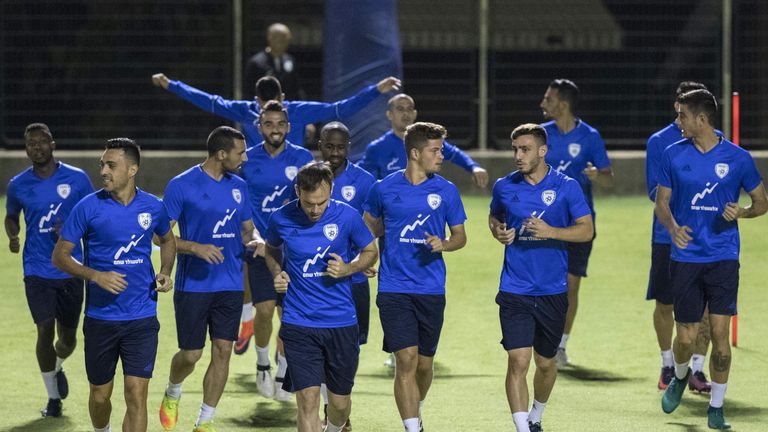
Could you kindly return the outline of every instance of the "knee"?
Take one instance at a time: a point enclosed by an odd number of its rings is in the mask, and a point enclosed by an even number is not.
[[[508,369],[511,374],[516,375],[523,375],[527,374],[529,363],[529,359],[519,358],[521,357],[510,356],[508,360]]]
[[[351,397],[344,397],[338,396],[336,397],[329,398],[329,405],[331,405],[336,412],[344,413],[351,409]]]
[[[147,386],[136,383],[132,383],[126,382],[124,391],[126,404],[130,408],[146,408],[147,394]]]
[[[319,407],[319,402],[320,394],[319,387],[309,387],[296,392],[297,403],[299,411],[306,415],[310,415],[313,413],[317,414]]]
[[[555,358],[549,358],[539,357],[536,362],[536,369],[545,375],[556,374],[557,370]]]
[[[262,303],[258,303],[255,308],[256,310],[256,314],[255,318],[258,322],[263,323],[267,323],[271,324],[273,317],[275,308],[274,305],[267,302]]]
[[[38,341],[40,341],[52,343],[55,336],[55,323],[53,319],[51,319],[37,324]]]
[[[417,367],[417,373],[421,375],[424,375],[432,373],[433,368],[433,364],[431,360],[427,361],[422,361],[421,358],[418,362]]]
[[[99,405],[109,404],[111,397],[111,390],[105,386],[91,386],[90,393],[90,399],[92,403]]]
[[[729,334],[729,330],[727,326],[724,328],[717,326],[713,326],[710,331],[710,335],[711,341],[714,346],[728,345]]]
[[[179,350],[179,359],[185,364],[190,365],[194,365],[199,361],[202,356],[202,350]]]
[[[663,317],[671,319],[673,317],[674,305],[667,305],[662,303],[656,302],[656,307],[655,305],[654,313]]]
[[[232,350],[233,342],[229,341],[219,340],[214,340],[212,347],[212,361],[221,364],[228,364],[231,356]]]
[[[415,374],[418,367],[418,355],[417,351],[414,347],[413,349],[407,349],[399,351],[395,353],[396,359],[396,375],[401,377],[405,375],[411,376]]]

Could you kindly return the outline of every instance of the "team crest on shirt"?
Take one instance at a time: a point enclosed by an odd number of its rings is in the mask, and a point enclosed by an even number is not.
[[[350,186],[346,186],[342,187],[341,192],[342,196],[345,200],[349,202],[350,201],[355,197],[356,193],[356,189],[354,186],[348,185]]]
[[[542,192],[541,197],[542,201],[545,205],[549,206],[555,201],[556,197],[556,192],[553,190],[546,190]]]
[[[581,149],[581,145],[578,143],[572,143],[568,145],[568,151],[572,158],[574,158],[580,153]]]
[[[57,192],[59,196],[63,199],[65,199],[69,196],[71,192],[71,188],[69,184],[59,184],[57,187]]]
[[[152,217],[150,213],[140,213],[138,216],[138,222],[141,227],[145,230],[149,229],[150,226],[152,222]]]
[[[286,176],[289,180],[293,180],[296,176],[299,169],[295,166],[287,166],[284,171]]]
[[[338,234],[338,225],[334,224],[326,224],[323,228],[323,232],[326,238],[331,241],[335,240]]]
[[[729,165],[725,163],[719,163],[715,165],[715,172],[717,176],[721,179],[723,179],[729,172]]]
[[[436,210],[440,205],[442,201],[442,199],[440,195],[436,194],[429,194],[427,198],[428,205],[429,205],[432,210]]]
[[[235,188],[236,189],[232,189],[232,196],[235,201],[239,204],[241,203],[242,197],[241,192],[239,189]]]

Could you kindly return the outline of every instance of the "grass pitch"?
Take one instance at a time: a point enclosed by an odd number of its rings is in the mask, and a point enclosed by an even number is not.
[[[543,425],[547,431],[705,431],[708,397],[687,392],[679,409],[669,416],[661,412],[659,391],[655,388],[661,361],[652,325],[652,303],[644,301],[650,258],[650,233],[652,204],[642,197],[598,197],[598,233],[587,278],[582,283],[580,309],[568,348],[574,367],[561,372],[545,412]],[[427,431],[514,430],[504,391],[506,355],[499,343],[498,309],[494,302],[504,249],[489,235],[486,225],[488,197],[466,197],[468,244],[463,250],[446,254],[448,276],[446,320],[436,361],[435,379],[425,405],[424,422]],[[84,369],[82,342],[64,366],[70,381],[70,396],[64,403],[64,416],[57,419],[40,419],[39,411],[47,399],[34,355],[35,331],[23,291],[21,256],[8,253],[5,236],[0,253],[0,290],[5,298],[0,307],[5,325],[0,328],[0,431],[90,431],[87,407],[88,387]],[[764,334],[768,296],[763,283],[768,279],[768,217],[740,222],[742,237],[739,346],[735,351],[724,413],[737,431],[768,431],[768,339]],[[295,431],[296,409],[294,403],[282,404],[257,396],[255,384],[255,353],[252,346],[244,356],[233,356],[229,383],[215,415],[218,430]],[[370,343],[362,348],[360,368],[353,393],[352,419],[355,431],[403,431],[392,393],[392,377],[382,363],[386,355],[380,350],[382,337],[375,303],[372,307]],[[149,397],[149,431],[161,430],[157,415],[176,342],[171,293],[159,295],[160,344]],[[201,401],[202,378],[209,359],[207,353],[184,385],[178,430],[192,430]],[[124,411],[120,368],[113,396],[112,428],[119,431]]]

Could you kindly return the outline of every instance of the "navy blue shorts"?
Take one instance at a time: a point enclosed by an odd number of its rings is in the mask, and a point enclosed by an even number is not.
[[[33,276],[25,276],[24,281],[27,301],[34,323],[38,324],[51,319],[56,319],[63,327],[74,329],[78,327],[84,296],[84,284],[82,280],[77,278],[59,279],[50,279]]]
[[[682,323],[695,323],[701,321],[705,309],[708,305],[710,314],[725,315],[735,315],[737,312],[736,308],[739,278],[739,271],[740,263],[736,260],[727,260],[708,263],[694,263],[680,262],[671,260],[671,271],[674,300],[675,321]]]
[[[352,295],[354,303],[358,322],[359,334],[359,345],[366,345],[369,331],[370,313],[370,291],[369,282],[366,281],[361,283],[352,284]]]
[[[285,294],[279,294],[275,291],[274,284],[274,279],[271,273],[267,268],[265,259],[262,257],[253,257],[251,253],[245,253],[245,261],[247,265],[248,279],[252,297],[252,303],[255,305],[259,303],[272,300],[277,302],[278,305],[282,305],[282,300]]]
[[[283,342],[288,367],[282,387],[285,391],[294,392],[325,383],[329,391],[337,395],[350,395],[353,386],[359,357],[358,332],[357,325],[338,328],[313,328],[282,323],[280,327],[279,335]]]
[[[118,359],[122,361],[123,374],[148,379],[152,377],[157,350],[160,325],[155,316],[136,320],[122,321],[110,321],[91,318],[85,316],[83,329],[86,372],[90,383],[94,385],[103,385],[109,383],[114,377]]]
[[[496,302],[500,307],[499,312],[502,334],[501,343],[506,351],[519,348],[532,347],[536,353],[546,358],[551,358],[555,355],[563,334],[568,306],[568,298],[566,293],[544,296],[532,296],[520,295],[504,292],[499,292],[496,297]]]
[[[181,350],[198,350],[204,348],[207,328],[211,339],[219,339],[233,341],[237,340],[242,309],[243,299],[243,291],[198,292],[191,292],[175,291],[174,296],[175,315],[178,345]]]
[[[661,304],[670,305],[674,304],[670,266],[671,244],[662,244],[652,243],[651,265],[646,300],[655,300]]]
[[[570,242],[566,243],[568,256],[568,273],[575,276],[582,277],[587,277],[587,270],[589,258],[590,257],[593,245],[593,239],[588,242],[578,243],[572,243]]]
[[[377,304],[384,335],[383,348],[384,352],[396,352],[409,347],[418,346],[418,353],[423,356],[433,357],[436,353],[444,318],[444,313],[446,302],[445,295],[422,295],[398,293],[381,293],[377,294]]]

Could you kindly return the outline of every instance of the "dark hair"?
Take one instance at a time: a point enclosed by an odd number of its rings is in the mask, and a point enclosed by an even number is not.
[[[42,123],[32,123],[27,125],[25,129],[24,136],[25,138],[30,134],[34,132],[40,132],[47,136],[51,140],[53,140],[52,134],[50,130],[46,124]]]
[[[119,138],[114,138],[108,140],[105,148],[108,150],[113,149],[122,149],[126,158],[130,159],[132,161],[138,166],[140,166],[140,148],[134,140],[127,138],[121,137]]]
[[[211,156],[215,154],[220,150],[223,150],[228,153],[234,146],[234,140],[245,140],[244,136],[240,131],[228,126],[219,126],[210,133],[207,139],[207,144],[208,155]]]
[[[308,192],[312,192],[318,189],[325,181],[331,188],[333,185],[333,181],[334,175],[328,163],[326,162],[322,162],[312,161],[300,168],[296,177],[296,184],[301,191]]]
[[[678,87],[677,87],[675,96],[678,97],[685,93],[695,90],[708,90],[706,86],[700,82],[690,81],[684,81],[679,83]]]
[[[412,149],[420,150],[427,144],[428,140],[439,139],[445,139],[447,133],[446,128],[438,124],[426,122],[416,122],[406,128],[404,139],[406,151],[409,156]]]
[[[511,134],[511,138],[513,141],[522,136],[531,135],[537,141],[539,145],[547,145],[547,133],[545,129],[540,125],[531,123],[523,124],[518,126],[513,130]]]
[[[260,119],[262,114],[269,112],[282,112],[288,122],[288,115],[287,111],[281,102],[275,100],[271,100],[265,104],[265,105],[262,109],[260,115]]]
[[[272,76],[264,76],[257,81],[255,85],[255,95],[263,102],[274,100],[279,100],[282,94],[282,90],[281,85],[278,79]]]
[[[579,92],[579,88],[573,81],[566,79],[555,79],[547,87],[558,90],[558,95],[559,99],[568,102],[572,113],[574,112],[578,102]]]
[[[689,91],[677,97],[677,102],[682,105],[686,105],[693,114],[696,115],[703,113],[711,126],[715,125],[718,110],[716,98],[707,90],[698,89],[698,90]]]
[[[400,93],[393,96],[388,100],[387,104],[387,108],[390,112],[393,108],[393,104],[398,100],[401,99],[407,99],[411,101],[415,106],[415,102],[412,97],[404,93]]]
[[[323,141],[327,136],[329,134],[333,132],[337,132],[343,134],[348,142],[349,141],[350,135],[349,129],[343,123],[336,121],[327,124],[322,128],[320,132],[320,137]]]

